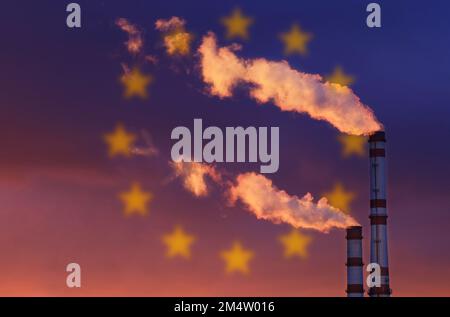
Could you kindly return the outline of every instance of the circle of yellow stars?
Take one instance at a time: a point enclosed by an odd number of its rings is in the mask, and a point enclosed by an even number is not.
[[[172,231],[163,235],[161,241],[166,247],[166,257],[170,259],[174,258],[191,259],[191,247],[197,242],[197,237],[187,231],[180,225],[176,225]],[[219,255],[225,264],[225,273],[240,273],[247,276],[250,272],[250,264],[255,257],[255,252],[246,247],[239,241],[234,241],[230,247],[221,251]],[[139,182],[133,182],[129,189],[117,194],[123,205],[123,212],[125,216],[135,215],[146,216],[149,211],[149,205],[153,198],[153,194],[143,188]],[[136,135],[128,131],[122,123],[118,123],[113,131],[103,135],[103,139],[108,147],[108,156],[113,157],[120,156],[129,157],[137,139]],[[143,99],[148,98],[148,86],[152,83],[153,79],[151,75],[143,73],[138,67],[134,67],[130,70],[126,70],[119,78],[124,90],[123,94],[125,98],[137,97]],[[278,240],[284,248],[283,256],[288,259],[295,257],[306,259],[308,255],[308,248],[312,241],[311,237],[293,228],[290,232],[280,235]],[[302,28],[295,22],[288,31],[282,33],[279,37],[284,45],[284,51],[286,55],[297,54],[306,55],[308,51],[308,45],[314,36]],[[231,39],[239,38],[245,40],[249,40],[249,29],[254,23],[254,18],[245,15],[241,9],[235,8],[229,15],[221,19],[221,23],[225,28],[226,38]],[[186,55],[190,53],[190,44],[193,35],[183,29],[164,35],[168,55]],[[349,191],[340,183],[336,183],[333,189],[325,194],[331,205],[340,209],[345,212],[349,212],[351,203],[355,197],[354,193]],[[346,135],[338,135],[338,141],[342,144],[342,157],[357,156],[364,156],[366,137]],[[354,83],[354,77],[345,73],[341,66],[336,66],[332,73],[324,78],[329,82],[344,86],[348,86]]]

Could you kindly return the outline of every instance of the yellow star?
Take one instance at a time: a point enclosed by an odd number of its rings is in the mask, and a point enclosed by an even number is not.
[[[221,256],[226,262],[226,272],[229,273],[236,271],[240,272],[244,274],[248,274],[249,272],[248,262],[253,258],[254,254],[251,250],[247,250],[243,248],[239,241],[235,241],[231,249],[221,252]]]
[[[130,150],[132,146],[136,139],[136,135],[127,132],[122,123],[118,123],[114,131],[103,136],[104,140],[108,145],[109,149],[109,157],[113,157],[117,155],[123,155],[127,157],[131,155],[131,151]]]
[[[229,17],[222,18],[222,23],[227,29],[227,33],[226,35],[228,39],[239,37],[243,39],[248,39],[248,27],[253,23],[253,19],[243,15],[240,9],[237,7]]]
[[[289,234],[286,234],[279,237],[280,242],[284,245],[284,255],[286,258],[290,258],[296,255],[302,258],[307,258],[307,252],[306,248],[307,248],[311,241],[311,237],[304,235],[297,230],[293,229]]]
[[[139,183],[133,183],[129,192],[123,192],[118,196],[124,204],[124,208],[125,216],[132,215],[130,214],[136,213],[144,216],[148,213],[147,204],[153,198],[151,193],[142,191],[141,187],[140,187]]]
[[[307,52],[307,44],[310,40],[312,38],[312,34],[303,32],[298,24],[294,24],[289,32],[284,33],[280,36],[285,45],[285,54],[299,53],[305,55]]]
[[[163,241],[166,245],[168,249],[166,255],[170,258],[174,257],[178,255],[187,259],[190,258],[190,246],[196,239],[195,237],[184,232],[181,226],[176,226],[174,230],[171,234],[167,234],[163,236]]]
[[[173,32],[164,36],[164,41],[168,55],[188,55],[190,52],[190,44],[193,38],[191,34],[183,30],[177,30]]]
[[[339,84],[343,86],[347,86],[351,85],[354,81],[354,79],[352,76],[345,74],[342,68],[343,67],[337,66],[334,70],[334,71],[331,75],[327,76],[326,80],[332,83],[334,83]]]
[[[126,72],[121,76],[120,80],[124,87],[125,88],[124,95],[126,98],[130,98],[136,96],[143,98],[148,98],[147,87],[152,81],[151,75],[145,75],[141,73],[139,69],[136,67],[130,71]]]
[[[342,134],[338,136],[339,143],[340,142],[343,146],[342,150],[342,154],[344,157],[348,157],[354,154],[358,156],[364,156],[365,154],[365,144],[367,143],[367,139],[363,136],[358,136],[352,135]]]
[[[337,183],[332,191],[325,194],[324,195],[328,200],[330,204],[331,205],[347,213],[351,210],[349,206],[351,202],[354,198],[354,193],[346,191],[342,185],[343,184]]]

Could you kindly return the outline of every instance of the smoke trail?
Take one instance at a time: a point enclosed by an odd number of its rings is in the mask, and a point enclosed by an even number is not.
[[[209,192],[209,190],[206,181],[207,176],[215,182],[219,182],[222,176],[216,170],[213,166],[195,162],[187,162],[179,161],[177,162],[169,162],[174,171],[176,177],[180,177],[186,190],[190,191],[193,195],[197,197],[206,196]]]
[[[236,183],[230,189],[230,199],[233,204],[238,199],[259,219],[263,219],[271,221],[274,223],[287,223],[296,228],[300,228],[313,229],[322,232],[327,232],[333,228],[344,228],[357,224],[356,220],[338,209],[329,205],[326,198],[321,198],[316,204],[311,194],[307,193],[304,197],[300,198],[290,195],[284,191],[277,188],[273,185],[271,180],[262,175],[254,173],[245,173],[239,175],[236,179]]]
[[[309,114],[314,119],[327,121],[342,132],[355,135],[366,135],[382,129],[382,125],[378,122],[371,109],[360,102],[359,98],[354,94],[350,88],[336,84],[322,81],[321,75],[303,73],[292,68],[286,61],[276,62],[267,60],[263,58],[247,60],[238,57],[235,53],[236,47],[217,47],[216,38],[213,33],[208,33],[203,39],[201,45],[198,50],[201,57],[201,69],[204,82],[209,85],[211,93],[222,98],[232,96],[232,89],[240,82],[245,82],[251,84],[250,93],[252,97],[262,104],[271,101],[283,111],[292,111]]]
[[[229,187],[225,193],[231,204],[235,204],[239,199],[245,207],[259,219],[269,220],[274,223],[286,223],[296,228],[313,229],[325,233],[334,228],[344,229],[358,224],[351,216],[334,207],[329,205],[326,198],[321,198],[317,203],[313,201],[312,195],[308,193],[303,197],[292,196],[274,186],[271,180],[260,174],[252,172],[240,174],[236,177],[234,184],[230,181],[223,179],[221,174],[211,165],[194,162],[169,162],[176,176],[181,178],[185,189],[197,197],[203,197],[208,195],[210,190],[207,178],[221,186]]]
[[[186,22],[184,19],[174,16],[169,19],[159,19],[155,22],[155,26],[157,30],[159,30],[163,32],[169,32],[175,30],[184,28]]]
[[[141,33],[137,27],[129,22],[126,18],[120,18],[116,20],[116,25],[121,28],[120,29],[128,34],[128,39],[129,40],[124,43],[127,48],[128,51],[132,54],[136,54],[140,52],[143,46],[143,40],[141,34]]]

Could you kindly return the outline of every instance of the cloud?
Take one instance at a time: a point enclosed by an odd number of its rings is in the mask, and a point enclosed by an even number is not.
[[[130,23],[127,19],[123,18],[120,18],[116,20],[116,24],[120,29],[128,34],[128,39],[129,40],[124,43],[127,48],[128,51],[132,54],[138,54],[141,50],[143,46],[143,41],[141,33],[139,29],[134,25]]]
[[[206,180],[207,177],[216,182],[219,182],[221,179],[221,175],[213,166],[205,164],[194,162],[187,162],[180,161],[176,162],[169,162],[173,169],[176,177],[180,177],[183,182],[183,186],[189,191],[197,197],[206,196],[209,192],[208,186]]]
[[[236,47],[217,47],[216,38],[212,32],[203,37],[202,43],[198,50],[201,58],[201,68],[203,80],[209,87],[210,93],[223,98],[232,96],[234,87],[240,83],[247,83],[251,85],[250,94],[257,102],[266,103],[271,101],[283,111],[292,111],[302,113],[306,113],[311,117],[318,120],[325,120],[342,132],[354,135],[368,135],[383,128],[376,118],[371,109],[362,103],[350,88],[336,84],[323,81],[321,75],[304,73],[294,69],[285,61],[275,62],[262,58],[246,60],[235,55]]]
[[[162,19],[156,20],[155,27],[156,29],[164,33],[163,37],[164,41],[164,45],[166,49],[167,54],[172,55],[186,55],[190,53],[190,44],[193,38],[191,34],[185,30],[185,20],[178,17],[172,17],[168,20]]]
[[[170,32],[176,30],[178,30],[184,28],[185,24],[186,23],[184,19],[174,16],[169,19],[159,19],[155,22],[155,26],[157,30],[159,30],[163,32]]]
[[[308,193],[303,197],[292,196],[274,186],[271,180],[262,175],[254,173],[246,173],[238,175],[236,179],[236,183],[230,187],[229,192],[230,202],[234,203],[239,200],[259,219],[269,220],[274,223],[286,223],[296,228],[313,229],[322,232],[327,232],[333,228],[339,228],[343,229],[349,226],[357,225],[356,220],[338,209],[329,205],[326,198],[321,198],[317,203],[313,201],[312,195]]]

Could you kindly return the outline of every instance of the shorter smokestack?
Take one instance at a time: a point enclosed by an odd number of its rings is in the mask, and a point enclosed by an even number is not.
[[[346,229],[347,249],[347,288],[346,292],[348,297],[364,297],[363,276],[362,248],[362,226],[351,226]]]

